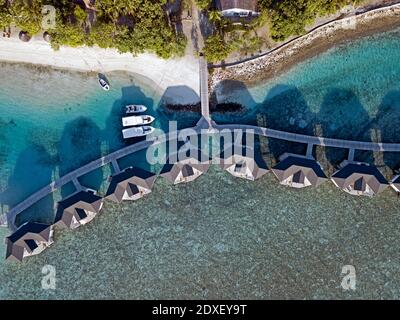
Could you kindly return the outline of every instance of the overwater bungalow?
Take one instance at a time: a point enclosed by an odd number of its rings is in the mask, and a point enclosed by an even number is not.
[[[204,173],[208,171],[210,164],[209,158],[196,149],[190,153],[192,155],[186,155],[184,156],[176,153],[169,158],[159,174],[166,179],[171,183],[176,184],[190,182],[194,180]],[[177,159],[173,161],[172,159]]]
[[[238,151],[232,147],[232,150],[225,150],[221,156],[217,160],[221,168],[225,170],[234,176],[237,177],[253,181],[259,178],[268,172],[268,169],[265,163],[261,158],[254,155],[254,151],[247,148]]]
[[[58,204],[55,221],[55,225],[66,228],[74,229],[91,221],[100,211],[102,207],[103,203],[103,199],[91,191],[80,191],[75,193],[59,202]]]
[[[306,187],[311,186],[317,187],[318,186],[327,180],[327,178],[322,169],[320,165],[316,160],[312,158],[308,158],[304,156],[287,153],[284,153],[280,158],[280,162],[272,169],[272,173],[273,172],[280,182],[280,184],[288,186],[295,188],[302,188]]]
[[[13,234],[6,238],[6,243],[7,247],[6,252],[6,259],[20,262],[26,257],[34,255],[39,254],[53,243],[53,230],[51,225],[39,223],[31,222],[26,222],[17,229]]]
[[[118,203],[122,202],[124,200],[136,200],[151,192],[153,186],[157,176],[153,173],[136,167],[130,167],[120,173],[116,174],[111,177],[111,181],[105,197],[105,198]]]
[[[335,173],[331,178],[335,185],[350,194],[355,195],[373,196],[383,191],[388,185],[388,183],[384,177],[375,166],[364,163],[359,163],[344,161],[341,166],[342,168]]]

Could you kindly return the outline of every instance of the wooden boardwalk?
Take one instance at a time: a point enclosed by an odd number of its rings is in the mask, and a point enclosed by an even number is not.
[[[0,217],[0,227],[6,227],[8,226],[7,221],[7,215],[3,215],[1,216]]]
[[[209,102],[209,97],[208,76],[208,67],[206,59],[202,56],[201,55],[199,60],[200,67],[199,65],[200,85],[200,90],[201,108],[201,112],[203,117],[208,121],[210,121]]]
[[[344,148],[349,150],[349,159],[353,159],[355,150],[364,150],[388,152],[400,152],[400,144],[365,142],[335,139],[304,135],[281,131],[249,125],[233,124],[229,125],[217,125],[211,119],[209,109],[208,65],[204,57],[201,55],[199,63],[201,109],[202,117],[195,128],[188,128],[155,137],[123,148],[91,162],[79,168],[56,180],[33,194],[10,210],[6,215],[0,216],[0,224],[6,222],[11,230],[16,230],[15,220],[16,216],[42,199],[68,183],[73,182],[76,189],[80,190],[85,188],[80,185],[78,178],[84,175],[108,164],[112,165],[113,171],[117,173],[121,170],[118,163],[118,159],[147,148],[152,145],[163,143],[172,139],[177,139],[178,135],[185,136],[197,135],[203,132],[208,135],[215,130],[215,133],[225,130],[233,131],[240,130],[267,137],[306,144],[307,146],[307,156],[312,156],[313,147],[316,145],[330,147]]]
[[[44,187],[11,209],[7,214],[7,221],[11,231],[16,229],[14,222],[17,215],[30,207],[41,199],[70,182],[77,181],[78,178],[90,172],[110,163],[113,165],[114,169],[119,168],[117,160],[133,153],[147,148],[152,145],[156,145],[173,139],[177,139],[178,135],[185,135],[189,136],[201,134],[202,132],[210,134],[210,130],[197,127],[192,128],[188,128],[173,132],[128,146],[89,163],[73,171]],[[216,135],[222,130],[230,130],[228,131],[240,130],[271,138],[288,141],[307,144],[309,154],[313,146],[322,146],[349,149],[350,153],[354,154],[354,150],[363,150],[387,152],[400,152],[400,143],[383,143],[365,142],[337,139],[318,137],[292,133],[254,126],[248,125],[230,124],[232,125],[214,125]],[[0,220],[6,221],[3,215]]]
[[[218,125],[214,128],[221,130],[252,130],[255,134],[277,139],[301,143],[314,146],[315,145],[329,147],[334,147],[348,149],[354,154],[354,150],[378,151],[385,152],[400,152],[400,143],[383,143],[367,142],[347,140],[319,137],[293,133],[281,131],[249,125],[243,125],[233,124],[231,125]]]
[[[7,221],[10,229],[14,231],[16,228],[15,223],[15,219],[17,215],[30,207],[43,198],[70,182],[74,182],[75,187],[79,188],[79,183],[77,184],[78,178],[86,174],[104,166],[110,163],[114,165],[114,171],[118,159],[147,148],[152,145],[163,143],[171,139],[176,139],[178,132],[173,132],[168,134],[157,137],[134,144],[118,150],[112,153],[91,162],[71,172],[49,184],[33,194],[7,212],[6,217],[4,215],[0,217],[0,221],[2,220]],[[200,130],[199,128],[189,128],[178,131],[179,133],[189,135],[187,136],[199,134]]]

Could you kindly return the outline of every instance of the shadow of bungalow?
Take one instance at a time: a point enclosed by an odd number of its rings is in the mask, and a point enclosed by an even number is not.
[[[28,222],[20,226],[13,234],[6,238],[7,249],[6,256],[7,260],[21,261],[26,257],[39,254],[53,243],[53,226],[59,226],[74,229],[91,221],[102,209],[104,199],[89,191],[79,191],[64,199],[59,202],[54,225],[50,225],[33,222]],[[330,178],[336,186],[351,195],[364,196],[373,196],[385,190],[389,184],[377,168],[372,165],[346,160],[341,164],[341,168]],[[314,158],[300,155],[285,153],[280,158],[280,162],[271,170],[282,184],[296,188],[301,188],[311,186],[317,186],[327,180],[318,162]],[[150,193],[156,178],[156,174],[134,167],[129,167],[124,171],[113,176],[107,194],[105,198],[117,202],[125,200],[137,200],[146,194]],[[210,157],[193,147],[185,153],[172,154],[163,168],[160,174],[172,184],[191,182],[207,171],[212,161]],[[268,169],[264,163],[257,161],[253,150],[234,150],[233,154],[224,151],[217,159],[217,163],[225,170],[234,176],[250,180],[256,180],[267,173]],[[390,183],[397,192],[400,187],[400,179],[397,175]]]

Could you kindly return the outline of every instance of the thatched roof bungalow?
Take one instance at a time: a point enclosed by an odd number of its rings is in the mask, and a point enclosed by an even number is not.
[[[335,173],[331,178],[335,185],[350,194],[355,195],[373,196],[383,191],[388,185],[388,183],[384,177],[375,166],[364,163],[355,163],[346,161],[342,163],[342,168]]]
[[[53,243],[53,230],[51,225],[39,223],[31,222],[27,222],[19,227],[13,234],[6,238],[6,243],[7,247],[6,252],[6,259],[8,260],[17,261],[21,262],[25,257],[32,256],[40,253],[48,247]]]
[[[318,186],[327,180],[327,178],[322,169],[320,165],[316,160],[302,156],[286,153],[279,157],[281,161],[271,170],[279,180],[280,184],[296,188],[301,188],[309,186],[317,187]]]
[[[217,160],[221,168],[236,177],[254,181],[264,175],[268,172],[267,166],[260,156],[254,154],[254,150],[250,148],[244,148],[240,150],[233,148],[231,149],[226,149]]]
[[[153,173],[136,167],[130,167],[123,171],[113,176],[112,176],[110,184],[106,194],[105,198],[118,203],[122,202],[124,200],[136,200],[151,192],[153,186],[157,176]]]
[[[74,229],[91,221],[100,211],[102,207],[103,203],[103,199],[99,196],[90,191],[86,191],[82,190],[62,200],[58,204],[55,221],[55,225],[66,228]]]
[[[189,155],[186,155],[175,153],[169,157],[166,163],[159,174],[166,179],[171,183],[176,184],[181,183],[190,182],[198,178],[199,176],[208,171],[210,164],[210,159],[199,150],[196,149],[189,152]]]

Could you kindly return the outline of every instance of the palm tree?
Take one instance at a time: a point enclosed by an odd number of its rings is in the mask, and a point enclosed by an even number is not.
[[[222,20],[222,16],[220,12],[216,10],[213,10],[209,12],[209,19],[212,23],[217,24],[221,22]]]

